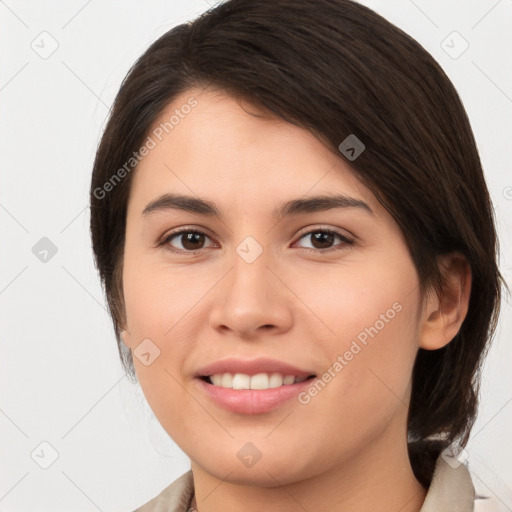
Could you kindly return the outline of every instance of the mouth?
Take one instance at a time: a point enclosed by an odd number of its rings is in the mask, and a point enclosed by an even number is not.
[[[309,386],[316,375],[311,368],[307,369],[303,367],[293,365],[285,361],[262,357],[255,359],[248,359],[232,357],[218,360],[199,369],[194,376],[198,387],[198,391],[218,406],[238,414],[256,414],[270,412],[290,402]]]
[[[304,382],[310,380],[314,379],[316,375],[301,376],[291,375],[286,375],[278,372],[266,373],[263,372],[252,375],[241,373],[218,373],[206,376],[201,376],[198,378],[211,385],[227,389],[240,390],[265,390],[278,388]]]
[[[241,415],[252,415],[268,413],[293,402],[311,383],[317,377],[314,375],[298,376],[275,373],[260,373],[252,375],[237,373],[214,374],[196,377],[199,392],[218,406],[233,413]]]

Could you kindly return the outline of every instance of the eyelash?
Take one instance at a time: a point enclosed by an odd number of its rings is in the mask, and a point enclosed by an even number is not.
[[[168,251],[179,254],[191,254],[189,255],[199,254],[208,248],[204,248],[196,250],[183,250],[174,248],[169,244],[170,240],[181,235],[189,233],[200,234],[210,238],[205,232],[195,229],[182,229],[171,233],[170,233],[163,238],[158,244],[158,246],[162,246],[166,245]],[[302,234],[298,240],[300,240],[306,236],[315,233],[325,233],[336,236],[346,245],[355,245],[355,241],[352,239],[334,230],[326,228],[317,228]],[[338,251],[344,249],[337,246],[325,249],[318,249],[303,247],[303,250],[317,254],[323,254]]]

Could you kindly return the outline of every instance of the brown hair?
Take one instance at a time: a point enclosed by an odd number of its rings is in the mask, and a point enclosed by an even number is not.
[[[368,8],[350,0],[230,0],[205,13],[191,23],[182,24],[165,33],[139,58],[122,83],[96,155],[91,184],[91,231],[96,264],[103,283],[122,361],[130,376],[134,377],[133,362],[119,335],[125,322],[121,279],[127,205],[133,172],[123,173],[123,178],[113,182],[114,175],[140,147],[158,115],[177,95],[195,86],[211,85],[245,99],[286,120],[311,131],[342,159],[338,146],[349,134],[355,134],[367,148],[356,160],[347,163],[395,219],[404,234],[424,292],[429,286],[440,292],[443,284],[436,257],[456,250],[466,257],[472,271],[472,287],[468,313],[456,337],[442,349],[431,351],[420,349],[414,366],[408,423],[410,460],[417,478],[428,487],[439,450],[456,439],[464,447],[475,418],[482,360],[497,323],[502,279],[497,266],[497,244],[492,207],[469,120],[456,90],[438,64],[414,39]],[[428,440],[441,436],[445,439],[436,445]]]

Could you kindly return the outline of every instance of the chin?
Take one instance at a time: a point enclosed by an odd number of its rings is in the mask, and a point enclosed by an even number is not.
[[[316,468],[318,464],[318,472],[322,471],[325,461],[318,460],[316,465],[313,460],[297,457],[297,449],[295,453],[282,451],[280,454],[275,447],[268,448],[269,454],[265,455],[264,451],[258,455],[255,446],[248,442],[240,449],[237,442],[235,451],[229,450],[213,453],[205,460],[195,459],[195,463],[208,473],[218,479],[235,484],[256,486],[269,488],[296,482],[309,478],[317,474]]]

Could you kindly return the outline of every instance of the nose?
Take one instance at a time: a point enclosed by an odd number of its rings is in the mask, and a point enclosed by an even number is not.
[[[234,255],[232,267],[216,288],[216,292],[212,297],[212,307],[210,313],[210,327],[218,331],[222,334],[229,334],[237,338],[252,340],[262,336],[281,334],[287,331],[291,328],[293,320],[293,292],[286,286],[284,276],[280,276],[268,256],[268,251],[264,250],[260,256],[250,263],[238,254]]]

